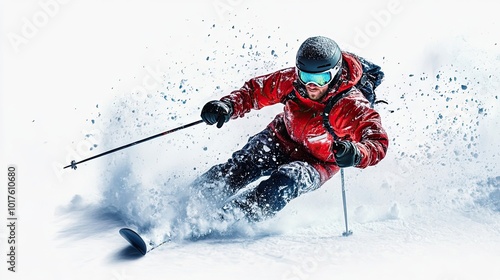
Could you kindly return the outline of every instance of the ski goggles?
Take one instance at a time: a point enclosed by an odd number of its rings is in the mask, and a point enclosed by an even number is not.
[[[315,73],[311,73],[302,71],[298,69],[297,70],[297,76],[298,74],[299,81],[305,85],[309,84],[313,84],[317,86],[322,87],[328,84],[332,81],[339,71],[341,67],[341,63],[338,63],[335,67],[323,72]]]

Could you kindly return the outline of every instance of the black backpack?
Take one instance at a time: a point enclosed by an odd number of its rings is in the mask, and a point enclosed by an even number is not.
[[[360,80],[356,86],[363,94],[370,103],[372,108],[373,108],[375,104],[380,103],[388,103],[383,100],[377,100],[375,90],[381,83],[384,77],[384,73],[381,71],[381,67],[361,57],[357,57],[361,63],[363,72],[362,76]]]

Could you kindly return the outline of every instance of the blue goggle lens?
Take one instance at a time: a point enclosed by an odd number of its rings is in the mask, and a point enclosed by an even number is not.
[[[318,73],[311,73],[305,72],[298,70],[298,75],[301,82],[306,85],[310,83],[316,84],[316,85],[321,87],[326,85],[330,82],[332,81],[333,77],[331,71],[329,71]]]

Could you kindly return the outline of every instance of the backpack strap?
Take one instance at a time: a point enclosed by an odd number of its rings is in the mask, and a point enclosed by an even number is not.
[[[352,92],[352,87],[349,88],[343,91],[332,97],[328,100],[323,113],[322,112],[323,121],[323,125],[328,132],[332,135],[335,141],[339,138],[335,133],[331,124],[329,120],[329,115],[333,107],[338,101]]]
[[[297,99],[296,92],[293,88],[286,96],[284,96],[281,102],[284,103],[285,103],[290,100],[295,100]]]
[[[329,115],[333,107],[338,101],[352,92],[353,87],[350,87],[332,97],[328,100],[324,110],[322,114],[321,114],[323,118],[323,125],[328,132],[333,136],[334,140],[338,140],[338,137],[335,133],[330,123],[329,119]],[[282,102],[285,103],[289,100],[296,100],[297,98],[295,90],[293,90],[284,97]]]

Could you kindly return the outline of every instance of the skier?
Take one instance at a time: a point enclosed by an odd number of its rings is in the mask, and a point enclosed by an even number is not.
[[[227,162],[214,166],[196,180],[195,185],[218,195],[217,201],[222,203],[226,211],[238,209],[249,221],[260,221],[273,216],[291,200],[302,194],[318,189],[342,168],[349,167],[365,168],[376,164],[384,158],[388,145],[388,137],[382,126],[380,116],[372,107],[370,103],[355,85],[361,80],[363,72],[360,58],[353,54],[341,51],[336,42],[329,38],[321,36],[307,38],[298,49],[295,66],[248,80],[241,88],[220,99],[205,103],[200,115],[205,123],[221,128],[225,122],[242,117],[251,110],[258,110],[264,107],[280,103],[284,104],[284,110],[263,130],[250,138],[244,147],[234,153]],[[266,176],[256,187],[229,201],[225,201],[254,181]],[[342,95],[326,113],[325,109],[333,97],[337,98]],[[326,118],[325,124],[323,114]]]

